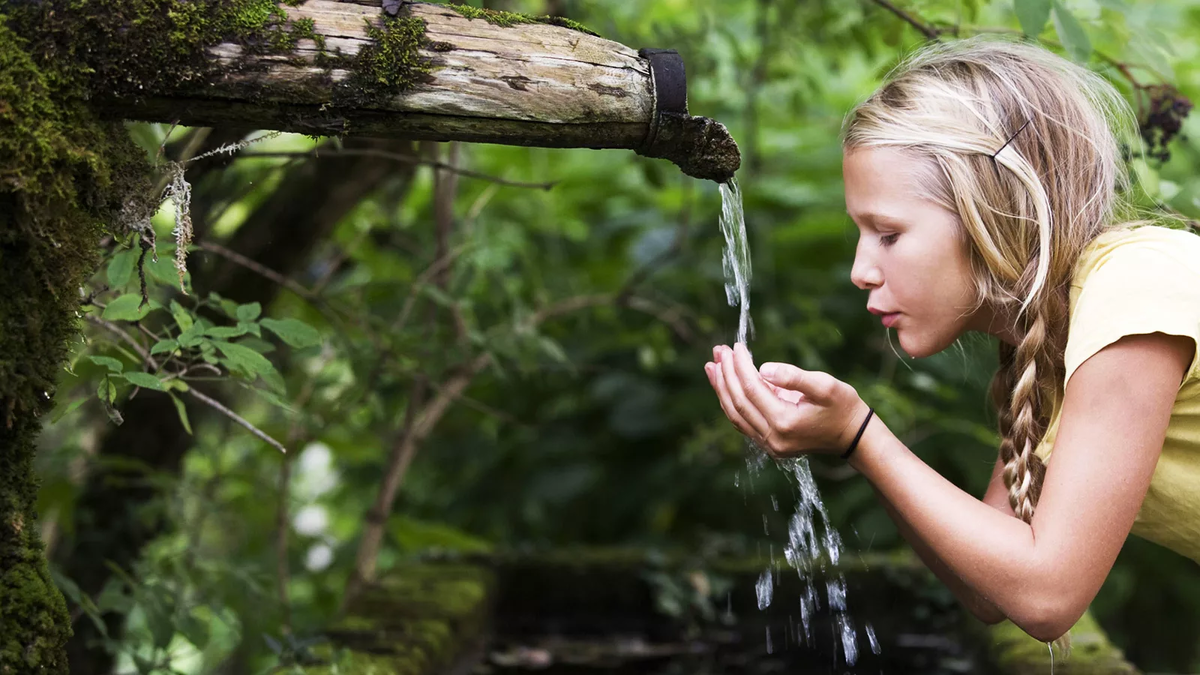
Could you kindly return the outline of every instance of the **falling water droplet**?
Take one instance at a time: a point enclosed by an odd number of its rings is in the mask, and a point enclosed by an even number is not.
[[[770,628],[768,625],[766,628],[766,647],[768,655],[773,653],[773,648]]]
[[[766,609],[771,603],[773,596],[772,574],[770,569],[766,569],[761,575],[756,585],[756,591],[758,603],[758,610]]]
[[[881,649],[872,624],[867,624],[866,631],[871,650],[875,654],[877,655],[881,653]]]

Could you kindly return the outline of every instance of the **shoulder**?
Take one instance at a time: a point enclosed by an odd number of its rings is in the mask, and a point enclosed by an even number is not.
[[[1126,336],[1159,333],[1190,338],[1200,343],[1200,237],[1188,231],[1155,226],[1106,231],[1090,244],[1078,261],[1070,292],[1070,320],[1064,361],[1068,380],[1078,366],[1105,347]],[[1188,373],[1200,372],[1200,358],[1189,366]]]
[[[1128,227],[1118,227],[1102,233],[1087,246],[1077,261],[1073,277],[1073,287],[1082,287],[1093,274],[1105,268],[1119,268],[1123,271],[1138,271],[1138,267],[1149,266],[1146,272],[1153,277],[1156,271],[1154,262],[1182,267],[1182,271],[1200,275],[1200,236],[1188,230],[1149,225]]]

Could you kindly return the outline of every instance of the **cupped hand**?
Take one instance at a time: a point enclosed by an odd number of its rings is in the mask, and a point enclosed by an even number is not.
[[[705,364],[705,370],[726,415],[737,428],[777,459],[811,453],[841,453],[850,445],[868,409],[853,387],[825,373],[805,370],[783,363],[764,363],[760,369],[755,367],[748,349],[740,342],[732,348],[722,345],[713,348],[714,361]]]

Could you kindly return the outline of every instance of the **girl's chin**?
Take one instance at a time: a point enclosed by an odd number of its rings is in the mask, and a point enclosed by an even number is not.
[[[924,358],[938,353],[954,343],[954,339],[946,340],[938,339],[937,336],[922,335],[914,334],[911,330],[896,329],[898,340],[903,351],[913,358]]]

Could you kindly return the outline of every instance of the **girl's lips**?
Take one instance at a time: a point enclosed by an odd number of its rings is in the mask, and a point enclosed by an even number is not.
[[[884,326],[888,328],[893,327],[900,317],[900,313],[891,313],[885,314],[881,316],[881,320]]]

